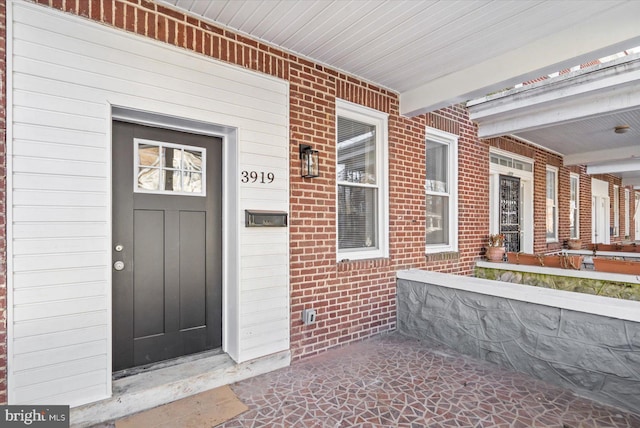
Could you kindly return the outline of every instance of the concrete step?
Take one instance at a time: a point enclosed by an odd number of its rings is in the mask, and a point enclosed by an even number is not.
[[[291,356],[288,350],[257,359],[237,364],[226,353],[216,353],[181,359],[176,363],[162,364],[154,366],[142,371],[113,381],[112,386],[112,394],[110,398],[70,409],[71,427],[87,427],[115,420],[205,391],[275,370],[290,365]]]

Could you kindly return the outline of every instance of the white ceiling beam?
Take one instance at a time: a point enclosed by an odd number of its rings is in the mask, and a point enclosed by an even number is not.
[[[571,75],[554,83],[538,86],[530,89],[522,88],[511,95],[469,106],[470,118],[479,124],[479,138],[489,138],[518,132],[519,133],[550,126],[558,125],[596,116],[631,110],[640,106],[640,54],[634,61],[601,68],[595,71],[577,75]]]
[[[620,147],[573,154],[565,155],[563,159],[565,166],[574,165],[585,165],[625,160],[634,157],[640,158],[640,146],[635,146],[631,147]]]
[[[640,159],[634,159],[629,159],[610,162],[605,162],[591,165],[587,165],[587,174],[591,175],[598,174],[611,174],[640,171]]]
[[[637,21],[640,14],[640,2],[630,2],[625,4],[624,13],[618,8],[613,8],[579,24],[537,40],[530,44],[496,57],[489,58],[485,61],[434,80],[416,88],[400,94],[400,114],[414,116],[453,104],[473,99],[504,88],[607,55],[614,51],[618,51],[640,44],[640,26]],[[606,29],[606,31],[598,31],[594,29]]]
[[[637,176],[627,177],[622,178],[622,186],[624,187],[628,186],[632,186],[637,189],[640,187],[640,175]]]

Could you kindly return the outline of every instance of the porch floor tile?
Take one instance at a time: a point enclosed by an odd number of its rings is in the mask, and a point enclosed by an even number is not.
[[[296,363],[289,367],[233,384],[232,389],[250,410],[219,426],[227,428],[267,427],[524,427],[585,428],[590,427],[640,427],[640,414],[632,414],[579,397],[567,390],[500,367],[494,364],[473,359],[453,352],[443,347],[392,333],[345,346]]]

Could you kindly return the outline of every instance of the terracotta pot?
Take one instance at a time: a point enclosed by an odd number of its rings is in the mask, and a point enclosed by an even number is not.
[[[630,261],[609,259],[605,258],[601,258],[595,257],[593,260],[595,271],[625,274],[640,275],[640,261]]]
[[[508,252],[507,255],[507,259],[509,263],[515,264],[536,266],[540,265],[539,256],[532,254],[522,253]]]
[[[540,264],[545,267],[549,267],[558,268],[580,270],[583,260],[583,256],[559,255],[547,255],[540,257]]]
[[[582,248],[582,241],[578,239],[570,239],[567,243],[568,248],[572,250],[577,250]]]
[[[617,251],[621,248],[616,244],[605,244],[599,243],[597,244],[596,245],[596,251]]]
[[[503,259],[505,252],[505,247],[487,247],[486,250],[486,254],[485,254],[488,261],[496,262],[500,262],[504,260]]]

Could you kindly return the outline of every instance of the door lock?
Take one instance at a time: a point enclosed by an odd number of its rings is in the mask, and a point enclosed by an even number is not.
[[[123,251],[124,248],[123,245],[119,244],[116,244],[114,249],[116,252],[120,252]]]
[[[125,267],[125,265],[123,261],[116,261],[114,264],[114,269],[117,271],[122,271]]]

